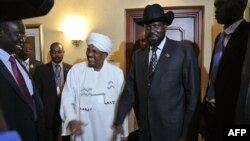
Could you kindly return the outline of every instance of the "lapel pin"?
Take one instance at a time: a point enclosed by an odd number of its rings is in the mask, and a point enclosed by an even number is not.
[[[165,57],[169,58],[170,56],[171,55],[167,53],[166,52]]]

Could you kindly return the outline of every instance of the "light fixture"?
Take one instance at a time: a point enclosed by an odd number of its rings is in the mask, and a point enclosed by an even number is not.
[[[82,17],[71,16],[67,18],[66,18],[64,22],[63,23],[63,29],[64,33],[69,40],[70,40],[73,45],[73,46],[77,47],[81,46],[81,45],[86,37],[87,29],[86,22],[82,19],[80,18]]]
[[[81,40],[73,40],[71,41],[72,43],[75,47],[79,47],[80,45],[83,41]]]

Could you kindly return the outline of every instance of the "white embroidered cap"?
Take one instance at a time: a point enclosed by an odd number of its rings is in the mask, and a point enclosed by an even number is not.
[[[90,33],[87,39],[87,45],[91,45],[91,44],[93,45],[101,51],[104,52],[111,53],[113,45],[112,46],[112,42],[108,36],[98,33],[93,32],[91,33]]]

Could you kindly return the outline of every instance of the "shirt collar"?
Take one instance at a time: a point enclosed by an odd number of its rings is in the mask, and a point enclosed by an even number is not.
[[[24,63],[29,64],[30,59],[29,58],[23,61],[26,62]]]
[[[228,27],[223,31],[228,35],[232,34],[243,20],[244,19],[241,19],[239,20]]]
[[[55,64],[56,65],[58,64],[52,61],[53,68],[55,68]],[[62,62],[61,62],[57,65],[60,65],[61,69],[62,67]]]
[[[4,62],[8,62],[10,57],[10,56],[7,52],[0,48],[0,60],[2,60]]]

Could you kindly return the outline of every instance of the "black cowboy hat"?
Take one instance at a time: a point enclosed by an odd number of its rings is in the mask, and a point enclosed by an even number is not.
[[[174,13],[171,11],[166,12],[168,13],[164,13],[164,9],[158,4],[154,4],[152,5],[147,5],[144,10],[143,19],[139,21],[136,21],[137,24],[141,26],[145,26],[143,25],[146,24],[152,23],[157,21],[161,21],[165,22],[168,27],[172,22],[174,18]]]

